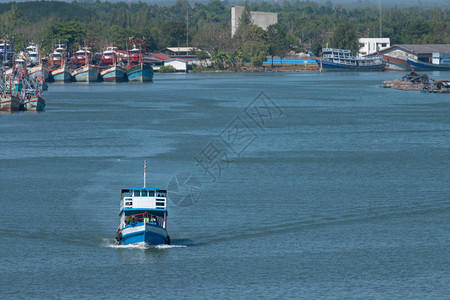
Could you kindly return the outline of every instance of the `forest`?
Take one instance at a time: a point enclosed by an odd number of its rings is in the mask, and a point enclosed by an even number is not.
[[[283,57],[291,50],[297,51],[312,50],[316,55],[320,55],[321,49],[327,43],[332,47],[358,50],[357,39],[361,37],[380,37],[380,12],[376,6],[350,9],[328,2],[321,4],[310,1],[286,1],[280,4],[271,2],[241,2],[245,7],[239,31],[231,39],[231,7],[220,0],[211,0],[205,3],[190,3],[186,0],[179,0],[171,6],[161,6],[140,2],[124,2],[76,1],[70,2],[47,1],[12,2],[0,4],[0,37],[14,39],[14,47],[16,51],[25,47],[30,40],[39,43],[44,51],[49,51],[54,43],[58,41],[67,42],[69,48],[82,43],[94,45],[98,51],[109,43],[123,49],[129,37],[147,38],[147,51],[157,51],[172,46],[194,46],[206,51],[198,55],[210,55],[224,67],[236,67],[236,62],[251,62],[257,67],[267,55]],[[417,44],[450,43],[450,9],[437,8],[425,9],[414,7],[405,8],[391,7],[381,11],[382,36],[391,38],[391,44]],[[269,27],[266,31],[251,24],[248,11],[278,12],[278,24]]]

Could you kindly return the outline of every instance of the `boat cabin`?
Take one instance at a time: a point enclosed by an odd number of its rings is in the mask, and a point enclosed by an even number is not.
[[[26,49],[26,54],[28,61],[28,62],[30,65],[34,65],[39,64],[39,54],[38,47],[34,44],[30,44]]]
[[[130,188],[121,190],[120,211],[120,220],[121,228],[130,225],[131,222],[143,223],[144,222],[152,222],[159,226],[165,228],[166,224],[167,210],[167,202],[166,198],[167,194],[167,190],[161,190],[157,188],[143,187],[132,187]]]

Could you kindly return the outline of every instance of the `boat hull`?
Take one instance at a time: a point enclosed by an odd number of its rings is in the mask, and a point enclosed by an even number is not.
[[[73,78],[78,82],[97,82],[98,80],[98,72],[94,67],[90,66],[86,67],[83,67],[76,70],[72,73]]]
[[[317,59],[316,62],[320,68],[324,71],[384,71],[385,69],[385,65],[383,64],[377,64],[373,65],[361,66],[348,65],[331,62],[330,61]]]
[[[3,95],[1,96],[0,97],[0,111],[7,111],[11,112],[15,111],[19,111],[20,107],[20,101],[19,97],[12,95]]]
[[[122,237],[121,244],[126,245],[141,243],[145,243],[153,245],[169,244],[169,237],[166,230],[159,226],[149,223],[139,223],[136,225],[129,225],[122,229]]]
[[[43,111],[45,107],[45,101],[42,97],[38,96],[34,96],[29,99],[25,100],[23,104],[25,112],[26,111]]]
[[[57,82],[69,82],[72,80],[72,76],[69,69],[65,67],[62,67],[52,71],[52,76],[54,81]]]
[[[105,70],[100,73],[104,81],[111,82],[118,82],[125,81],[126,71],[123,69],[119,67],[112,67],[110,68]]]
[[[50,72],[48,68],[44,66],[40,65],[39,65],[29,69],[29,76],[34,79],[37,80],[39,80],[48,81],[49,79]]]
[[[131,68],[127,70],[127,72],[128,81],[145,82],[149,82],[152,81],[153,77],[153,69],[152,67],[148,65],[142,64],[143,65],[138,65]]]
[[[450,71],[450,65],[448,64],[444,65],[440,65],[428,63],[409,58],[407,58],[407,60],[410,66],[413,71]]]

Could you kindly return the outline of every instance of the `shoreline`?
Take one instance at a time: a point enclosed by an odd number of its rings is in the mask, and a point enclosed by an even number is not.
[[[255,67],[243,67],[238,70],[224,69],[223,70],[217,69],[197,69],[189,70],[189,73],[228,73],[247,72],[251,73],[260,72],[309,72],[314,71],[319,72],[319,65],[296,65],[278,66],[274,65],[273,69],[269,64],[269,66]]]

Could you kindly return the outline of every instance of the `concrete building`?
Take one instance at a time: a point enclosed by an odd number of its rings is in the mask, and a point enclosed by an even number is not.
[[[390,38],[361,38],[357,41],[359,41],[359,56],[364,56],[376,54],[380,51],[390,47]]]
[[[253,24],[258,26],[265,30],[267,29],[267,27],[278,22],[278,17],[277,13],[273,13],[261,12],[250,11],[251,20]],[[240,18],[244,9],[244,6],[233,6],[231,9],[231,36],[233,36],[236,32],[239,27]]]
[[[188,61],[186,60],[181,59],[177,58],[172,58],[174,59],[165,60],[164,62],[164,66],[169,66],[169,65],[175,68],[177,72],[182,72],[187,73],[188,71]]]
[[[450,44],[430,44],[426,45],[408,44],[403,44],[401,45],[395,45],[389,48],[382,50],[379,52],[383,59],[386,63],[386,70],[390,70],[407,71],[411,70],[406,58],[409,57],[420,61],[427,62],[433,62],[433,56],[437,57],[437,54],[441,54],[450,53]]]

